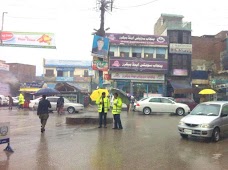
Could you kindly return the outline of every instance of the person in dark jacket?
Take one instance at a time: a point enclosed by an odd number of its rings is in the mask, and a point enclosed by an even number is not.
[[[64,103],[64,98],[61,96],[60,96],[57,101],[57,112],[58,114],[62,114],[63,113]]]
[[[48,108],[51,108],[50,100],[49,102],[46,98],[46,95],[42,95],[42,99],[39,102],[37,111],[37,115],[39,116],[41,123],[41,132],[43,133],[45,131],[45,127],[47,120],[49,116]]]

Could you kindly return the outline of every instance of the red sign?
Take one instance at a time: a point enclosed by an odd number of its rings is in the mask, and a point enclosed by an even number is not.
[[[111,75],[109,74],[104,74],[104,80],[111,80]]]
[[[8,41],[12,39],[13,39],[14,36],[13,33],[9,32],[3,32],[2,31],[1,36],[2,41]]]

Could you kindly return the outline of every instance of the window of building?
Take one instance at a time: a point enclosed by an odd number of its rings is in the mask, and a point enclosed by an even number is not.
[[[70,71],[70,77],[74,77],[74,71]]]
[[[118,46],[110,46],[109,52],[109,56],[111,56],[111,57],[115,56],[115,50],[116,52],[118,48],[116,47]]]
[[[130,47],[126,46],[121,46],[119,47],[120,55],[118,56],[123,57],[129,57]]]
[[[166,49],[164,48],[157,48],[156,51],[156,58],[159,59],[165,59],[166,53]]]
[[[188,62],[188,56],[186,55],[173,55],[172,58],[172,68],[175,69],[187,69],[188,64],[189,60]]]
[[[46,71],[45,76],[49,77],[53,77],[54,75],[54,70],[50,69],[46,69]]]
[[[154,48],[146,47],[144,49],[144,58],[153,58],[154,50]]]
[[[107,54],[111,57],[114,57],[114,52],[113,51],[109,51],[109,54]]]
[[[169,42],[172,43],[178,43],[178,31],[170,31],[169,34]]]
[[[57,77],[63,77],[63,71],[57,71]]]
[[[140,47],[132,47],[132,57],[142,58],[141,57],[142,53],[142,48]]]
[[[182,41],[183,44],[191,44],[191,33],[189,32],[183,32]]]

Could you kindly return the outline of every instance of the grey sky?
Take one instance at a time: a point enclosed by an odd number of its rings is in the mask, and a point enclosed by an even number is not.
[[[42,74],[42,58],[48,58],[82,60],[80,59],[91,60],[92,58],[90,54],[93,36],[91,34],[94,28],[98,30],[100,20],[99,16],[100,12],[96,8],[96,0],[38,0],[6,0],[8,1],[1,0],[0,14],[4,11],[9,12],[5,17],[4,30],[30,32],[54,32],[56,37],[57,50],[45,49],[13,48],[10,47],[0,48],[0,59],[9,62],[16,62],[37,65],[37,75]],[[113,12],[106,13],[105,18],[105,28],[111,27],[108,32],[121,33],[148,34],[153,34],[153,28],[155,23],[162,13],[178,14],[184,16],[184,21],[192,22],[192,35],[199,36],[206,34],[215,34],[223,30],[228,30],[228,16],[226,2],[225,0],[210,1],[202,0],[118,0],[114,0],[114,5]]]

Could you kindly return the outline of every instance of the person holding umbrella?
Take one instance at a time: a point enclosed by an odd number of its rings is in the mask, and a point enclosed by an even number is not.
[[[122,100],[119,96],[118,98],[118,93],[114,93],[113,107],[112,112],[114,119],[114,125],[113,129],[123,129],[120,117],[120,115],[122,108]]]
[[[45,127],[47,120],[49,116],[48,108],[51,108],[50,100],[49,102],[46,98],[46,95],[42,95],[42,99],[39,102],[37,111],[37,115],[39,116],[41,123],[41,132],[42,134],[45,130]]]
[[[99,127],[97,128],[101,128],[102,126],[102,122],[104,122],[104,128],[107,128],[106,123],[106,121],[107,113],[110,107],[110,101],[108,97],[106,97],[106,93],[104,92],[102,92],[102,96],[98,98],[97,97],[96,104],[98,105],[99,119]]]

